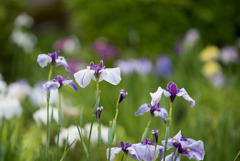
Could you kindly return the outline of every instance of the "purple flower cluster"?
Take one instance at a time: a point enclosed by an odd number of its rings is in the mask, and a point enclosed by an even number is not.
[[[177,135],[172,138],[169,138],[167,142],[167,149],[174,148],[175,148],[175,151],[166,157],[166,161],[173,161],[174,159],[175,153],[178,152],[178,154],[176,160],[176,161],[180,161],[179,153],[180,154],[187,156],[190,159],[199,160],[203,160],[205,153],[202,141],[195,141],[195,140],[190,138],[186,138],[186,137],[182,135],[181,131],[179,131]],[[162,144],[165,145],[165,141],[162,141]]]
[[[132,59],[122,60],[121,59],[115,62],[115,66],[116,66],[120,67],[122,74],[127,75],[129,75],[135,72],[140,75],[145,75],[149,74],[153,71],[155,74],[156,75],[160,77],[166,77],[171,75],[173,71],[173,67],[171,59],[166,55],[162,55],[157,58],[157,59],[155,67],[152,62],[149,59],[145,58],[141,58],[136,60]]]
[[[112,161],[115,159],[115,155],[120,153],[122,151],[133,159],[137,159],[140,161],[142,160],[147,161],[152,161],[154,152],[155,151],[154,159],[155,158],[157,158],[160,153],[161,158],[163,156],[164,148],[165,147],[157,145],[155,150],[155,146],[153,143],[151,137],[148,141],[148,139],[145,140],[140,143],[135,144],[125,143],[122,141],[120,142],[120,146],[112,148],[111,147],[110,161]],[[108,150],[107,148],[107,158],[108,156],[109,148]]]
[[[101,59],[105,60],[113,58],[117,58],[119,54],[119,50],[116,46],[109,44],[108,40],[104,38],[100,38],[96,40],[92,45],[92,50],[98,54]]]

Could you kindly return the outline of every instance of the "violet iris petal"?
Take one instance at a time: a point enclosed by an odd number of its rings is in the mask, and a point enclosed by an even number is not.
[[[52,81],[49,81],[44,84],[43,83],[43,88],[48,92],[53,89],[61,88],[63,84],[64,85],[67,85],[71,87],[76,91],[78,90],[77,86],[73,82],[72,80],[68,80],[68,77],[64,78],[58,75],[59,76],[55,77]]]

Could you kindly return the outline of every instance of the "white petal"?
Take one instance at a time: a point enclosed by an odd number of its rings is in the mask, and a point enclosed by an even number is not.
[[[176,94],[179,98],[181,96],[186,100],[190,102],[190,105],[192,108],[195,104],[195,100],[192,99],[188,94],[184,88],[183,88],[179,90],[181,91]]]
[[[165,90],[163,92],[165,97],[170,97],[171,95],[171,93]]]
[[[85,70],[80,70],[80,71],[74,74],[74,77],[76,81],[79,85],[80,87],[85,88],[90,82],[92,77],[93,79],[95,71],[93,70],[87,69],[83,69]]]
[[[162,94],[164,91],[161,87],[158,87],[158,90],[154,93],[150,93],[150,94],[152,98],[151,104],[152,106],[156,105],[160,102]]]
[[[51,90],[56,89],[60,87],[60,84],[57,82],[51,81],[49,81],[43,84],[43,88],[48,92]]]
[[[37,59],[38,64],[43,68],[43,67],[48,66],[46,65],[52,61],[52,58],[49,56],[45,54],[39,54],[38,58]]]
[[[103,80],[104,80],[114,85],[117,85],[121,80],[120,73],[120,69],[119,67],[117,68],[108,68],[100,70],[101,75],[100,73],[100,75],[99,82]]]
[[[59,57],[56,59],[56,66],[63,65],[67,71],[68,73],[70,70],[65,58],[61,56],[57,56]]]
[[[121,152],[122,148],[118,147],[113,147],[115,148],[111,148],[110,161],[114,161],[115,157],[115,154],[117,154]],[[108,160],[108,158],[109,154],[108,156],[109,151],[109,147],[106,152],[107,158]]]

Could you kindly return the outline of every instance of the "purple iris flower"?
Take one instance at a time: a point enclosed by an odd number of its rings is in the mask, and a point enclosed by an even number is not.
[[[167,142],[167,149],[174,148],[175,148],[175,152],[171,153],[170,155],[166,156],[166,161],[173,161],[174,159],[175,154],[178,147],[178,153],[176,161],[180,161],[179,153],[180,154],[187,156],[190,159],[199,160],[203,160],[205,155],[204,146],[202,141],[196,141],[193,139],[184,137],[181,132],[180,130],[177,135],[172,138],[169,138]],[[162,144],[165,145],[165,141],[162,141]]]
[[[128,93],[129,92],[124,91],[124,89],[122,89],[118,92],[122,95],[120,95],[119,104],[121,103],[124,98],[125,100],[125,98]]]
[[[122,151],[126,154],[130,156],[133,159],[137,159],[140,161],[144,160],[145,161],[152,161],[153,159],[153,155],[155,147],[155,146],[152,141],[152,139],[146,139],[140,143],[134,144],[125,143],[125,145],[123,141],[120,142],[120,146],[118,147],[111,148],[110,161],[112,161],[115,159],[115,155],[120,153]],[[157,158],[159,154],[160,154],[162,158],[163,154],[164,147],[162,146],[157,145],[156,147],[155,158]],[[108,153],[109,149],[107,149],[107,156],[108,158]]]
[[[192,99],[188,94],[184,88],[178,89],[176,84],[172,82],[169,82],[167,86],[167,90],[165,90],[160,87],[158,88],[157,92],[156,92],[152,94],[151,93],[152,99],[152,104],[155,104],[160,101],[162,95],[163,93],[166,97],[170,97],[172,103],[177,95],[179,97],[181,96],[186,100],[190,102],[191,107],[193,107],[195,104],[195,100]]]
[[[120,143],[120,146],[111,148],[110,161],[114,161],[115,157],[115,155],[120,153],[122,151],[127,155],[128,155],[133,159],[137,159],[136,152],[132,145],[133,144],[128,143],[124,143],[122,140]],[[107,151],[106,156],[107,154],[107,159],[109,159],[108,157],[109,149],[108,147]]]
[[[46,54],[39,54],[37,60],[38,64],[43,68],[43,67],[47,66],[48,63],[52,63],[50,64],[58,66],[60,65],[63,65],[68,72],[70,71],[69,68],[69,67],[64,57],[60,56],[57,55],[59,55],[59,51],[57,51],[52,53]]]
[[[95,80],[96,82],[97,78],[100,83],[103,79],[104,80],[114,85],[116,85],[121,81],[120,72],[120,68],[107,68],[104,66],[103,65],[103,61],[101,60],[99,64],[100,65],[94,65],[93,61],[92,63],[91,61],[90,66],[87,67],[87,69],[81,70],[74,74],[74,77],[78,84],[83,88],[84,88],[90,83],[91,79]]]
[[[77,91],[78,89],[74,82],[72,80],[68,80],[68,77],[64,78],[63,77],[58,75],[58,76],[53,79],[54,80],[49,81],[44,84],[43,83],[43,88],[48,92],[50,92],[50,90],[55,89],[61,88],[63,84],[64,85],[67,85],[73,88],[73,90]]]
[[[161,77],[165,77],[171,75],[173,71],[173,68],[172,63],[170,59],[167,55],[162,55],[164,56],[160,56],[157,60],[156,65],[156,74]]]
[[[140,161],[144,160],[145,161],[151,161],[153,160],[153,156],[154,150],[155,149],[155,154],[154,158],[157,159],[157,158],[160,153],[160,160],[162,159],[164,150],[164,147],[162,146],[157,145],[156,148],[156,150],[155,147],[154,142],[153,144],[151,137],[148,141],[147,137],[145,140],[140,143],[136,144],[133,144],[133,146],[136,152],[137,159]]]
[[[150,94],[152,98],[151,104],[146,104],[146,103],[140,106],[138,110],[135,112],[135,116],[142,115],[146,112],[147,112],[151,111],[150,112],[152,116],[158,117],[158,116],[163,119],[165,124],[166,124],[166,120],[165,118],[168,114],[167,110],[163,108],[160,107],[159,102],[161,98],[161,95],[159,95],[159,90],[162,90],[160,86],[157,91],[154,93],[150,93]]]

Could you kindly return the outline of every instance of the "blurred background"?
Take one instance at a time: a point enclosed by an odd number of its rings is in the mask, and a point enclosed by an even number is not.
[[[175,136],[180,129],[187,138],[203,141],[206,154],[204,160],[208,161],[217,160],[222,161],[233,160],[240,149],[240,132],[239,87],[240,67],[239,60],[240,38],[240,3],[236,0],[217,0],[205,1],[181,0],[177,1],[169,0],[115,0],[111,1],[103,0],[73,0],[69,1],[65,0],[0,0],[0,27],[1,31],[0,40],[0,71],[1,75],[0,90],[1,97],[0,108],[9,95],[19,101],[17,113],[6,121],[6,126],[3,126],[1,136],[9,141],[1,141],[1,153],[3,160],[39,160],[39,149],[44,145],[45,125],[37,123],[33,116],[36,111],[46,106],[37,100],[43,96],[35,94],[39,87],[39,83],[47,81],[50,65],[42,69],[36,61],[39,54],[45,54],[60,50],[60,55],[65,57],[72,71],[68,73],[61,67],[54,68],[53,77],[60,75],[73,79],[73,73],[85,68],[92,60],[96,65],[103,59],[105,67],[121,67],[122,82],[118,85],[114,86],[104,81],[100,83],[101,97],[100,105],[105,107],[101,117],[102,125],[108,126],[109,121],[113,119],[115,114],[115,108],[120,88],[129,93],[120,106],[117,124],[117,136],[114,146],[118,146],[120,141],[135,143],[139,142],[150,115],[134,116],[135,111],[143,104],[151,102],[150,92],[155,92],[159,86],[165,89],[169,81],[173,81],[180,88],[184,87],[192,98],[196,100],[196,105],[191,109],[188,102],[181,98],[175,100],[173,106],[173,118],[170,137]],[[84,109],[84,116],[83,123],[86,127],[91,120],[95,82],[93,81],[85,89],[81,88],[76,92],[66,87],[62,88],[64,115],[62,126],[66,128],[79,122],[80,109]],[[81,143],[77,142],[76,146],[69,151],[64,160],[86,160]],[[159,129],[159,140],[164,140],[165,132],[165,125],[160,118],[153,118],[150,129]],[[102,148],[102,157],[91,155],[91,160],[106,160],[105,151],[108,146],[106,141]],[[160,106],[169,109],[168,98],[163,97]],[[51,136],[51,145],[54,145],[54,138],[58,129],[53,129]],[[92,151],[97,150],[97,143],[92,142]],[[183,155],[180,160],[189,160]],[[59,107],[53,101],[52,106]],[[0,111],[0,118],[4,117]]]

